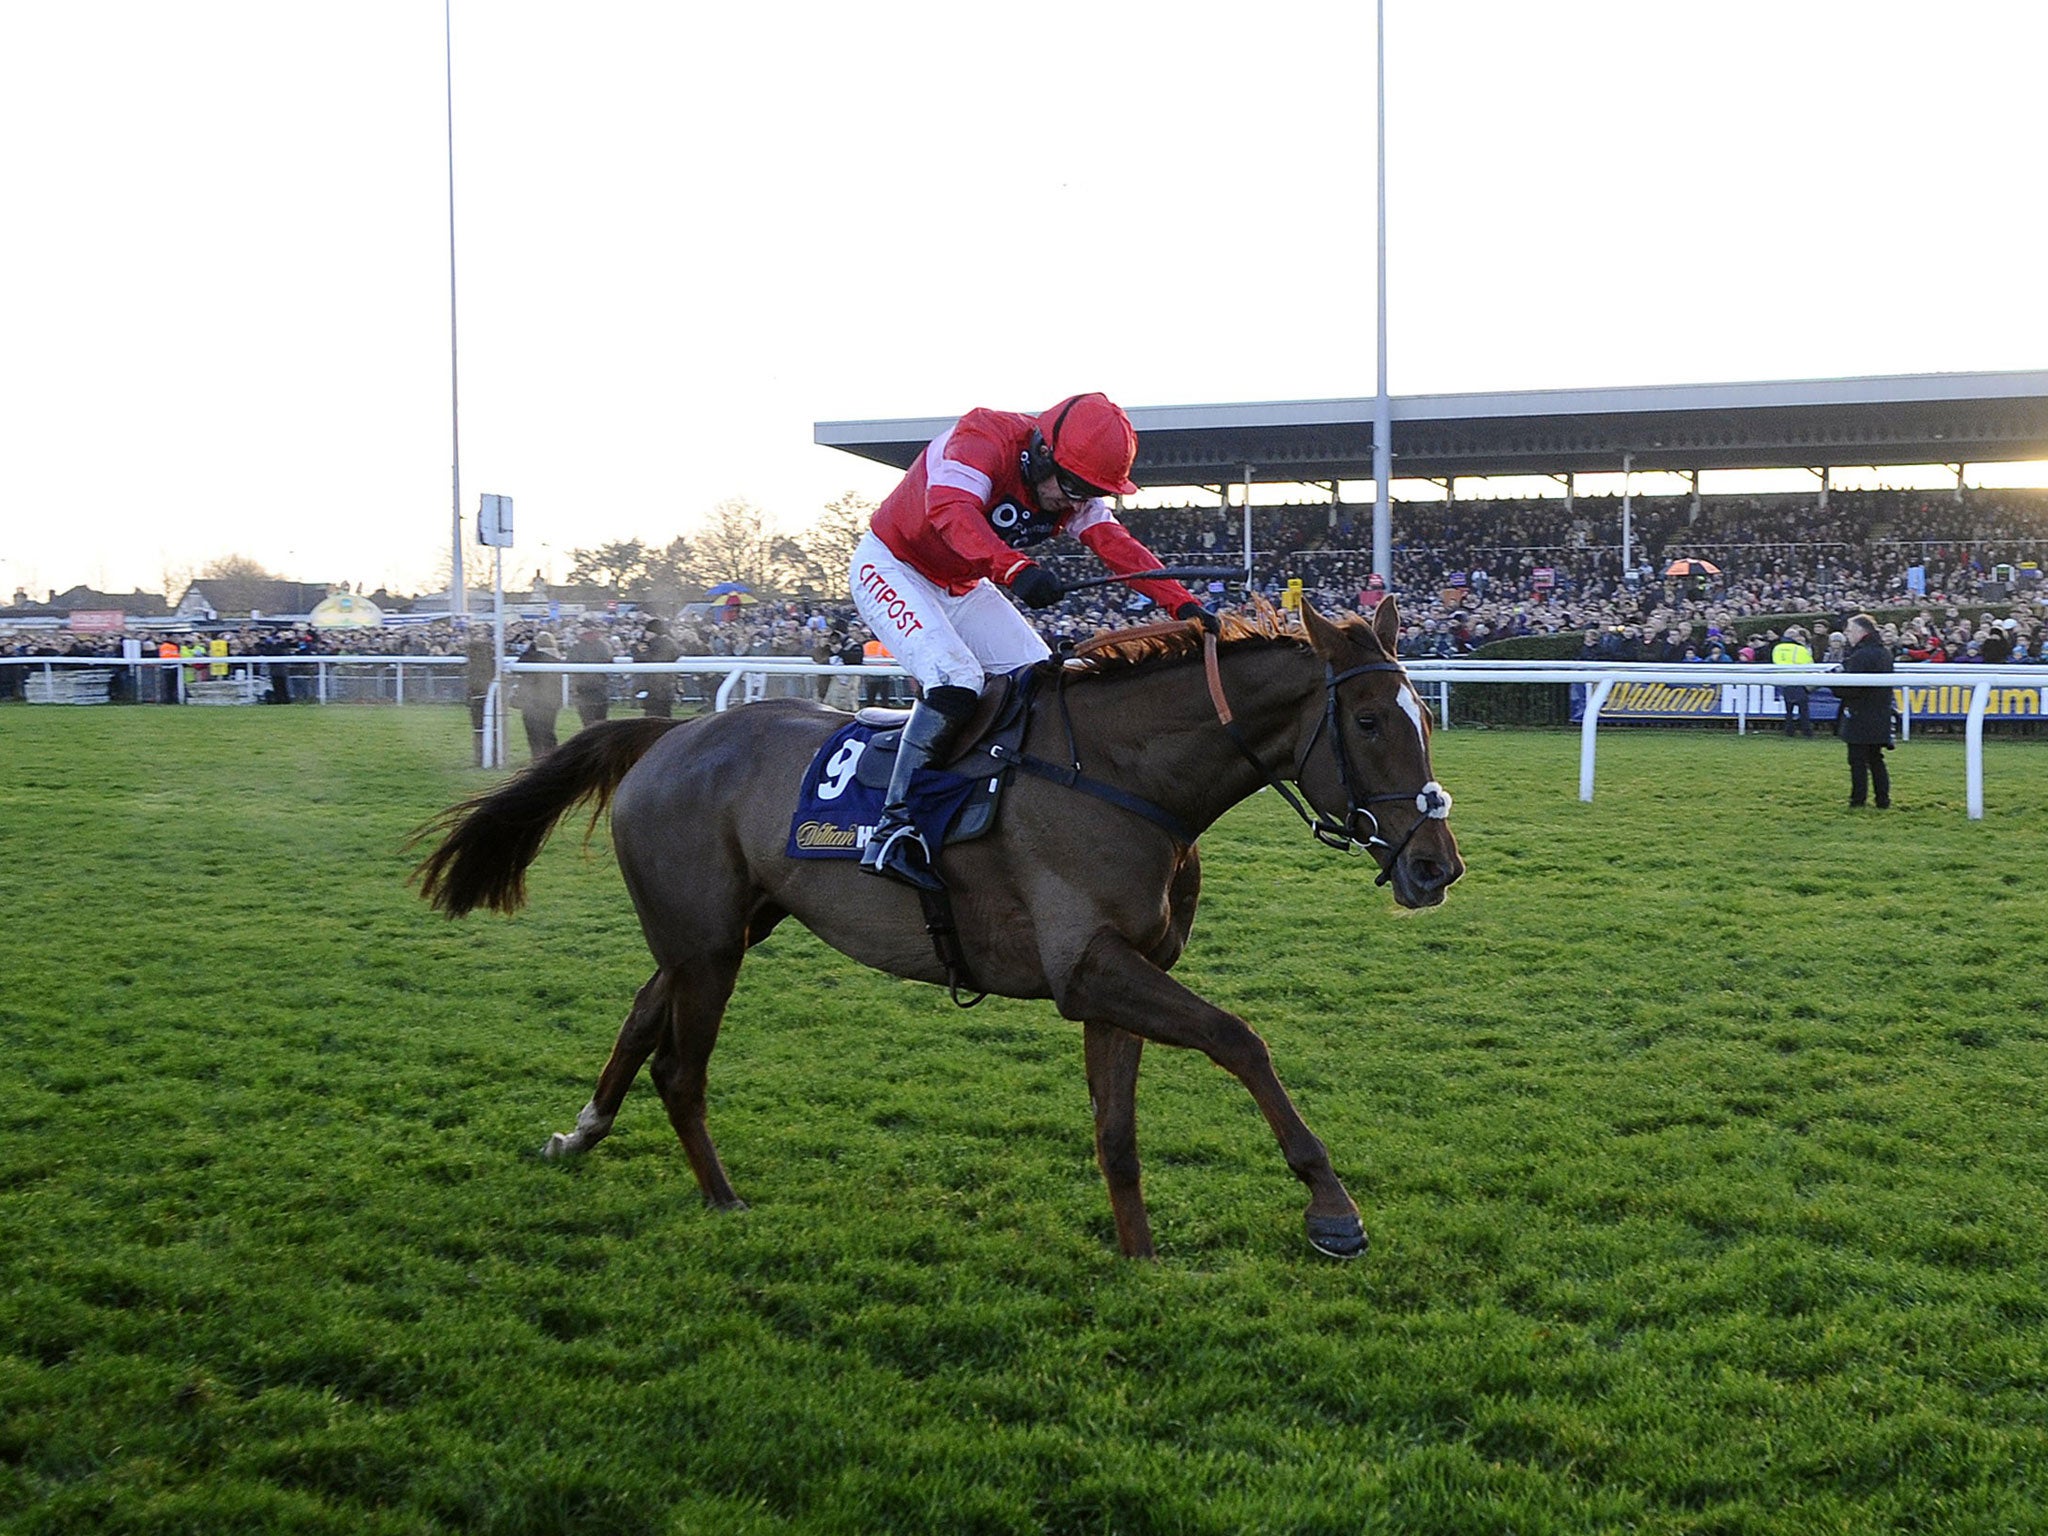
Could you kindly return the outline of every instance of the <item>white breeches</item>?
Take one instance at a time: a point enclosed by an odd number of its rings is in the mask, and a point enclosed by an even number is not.
[[[1044,641],[998,588],[984,579],[966,593],[955,597],[899,559],[871,532],[864,535],[854,552],[850,573],[853,599],[863,622],[925,690],[947,685],[980,691],[987,674],[1008,672],[1046,659],[1050,653]]]

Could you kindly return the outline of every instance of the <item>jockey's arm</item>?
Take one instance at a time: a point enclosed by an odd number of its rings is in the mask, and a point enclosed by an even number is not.
[[[1103,502],[1088,503],[1069,522],[1067,527],[1113,574],[1126,575],[1160,568],[1162,562],[1118,521]],[[1200,606],[1199,600],[1184,586],[1175,580],[1150,580],[1130,584],[1152,600],[1164,614],[1175,615],[1186,605]]]
[[[929,525],[953,551],[996,584],[1007,586],[1022,567],[1032,562],[1028,556],[1006,544],[988,524],[986,504],[966,488],[934,484],[927,493],[926,508]]]

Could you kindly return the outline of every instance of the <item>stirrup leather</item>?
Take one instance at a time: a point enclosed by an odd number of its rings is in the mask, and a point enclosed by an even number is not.
[[[907,809],[915,773],[943,754],[958,729],[959,721],[922,699],[913,708],[900,737],[882,814],[863,853],[861,867],[868,872],[885,875],[929,893],[945,889],[933,868],[933,853],[912,822]]]

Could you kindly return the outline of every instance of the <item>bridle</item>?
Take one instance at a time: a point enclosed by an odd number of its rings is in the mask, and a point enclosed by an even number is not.
[[[1337,719],[1338,690],[1343,683],[1364,674],[1379,672],[1399,673],[1406,684],[1405,668],[1395,659],[1366,663],[1337,672],[1332,664],[1325,662],[1326,708],[1295,761],[1291,777],[1297,785],[1310,755],[1327,727],[1339,780],[1348,804],[1342,821],[1309,806],[1286,781],[1266,767],[1242,735],[1224,694],[1218,661],[1218,637],[1211,631],[1204,636],[1204,667],[1210,693],[1220,721],[1251,766],[1295,811],[1319,842],[1341,851],[1360,853],[1376,847],[1390,850],[1374,885],[1387,884],[1414,834],[1429,820],[1448,820],[1452,802],[1449,792],[1432,779],[1415,791],[1360,795],[1354,784],[1352,766]],[[1419,814],[1397,845],[1380,836],[1380,824],[1370,805],[1411,801]],[[1368,825],[1365,838],[1357,835],[1361,820]]]

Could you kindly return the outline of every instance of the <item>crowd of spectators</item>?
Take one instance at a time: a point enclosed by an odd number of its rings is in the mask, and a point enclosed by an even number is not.
[[[1417,657],[1457,657],[1502,636],[1573,635],[1602,660],[1767,660],[1774,630],[1737,640],[1737,621],[1763,615],[1914,610],[1883,629],[1897,659],[2040,662],[2043,651],[2041,567],[2048,566],[2048,491],[1972,492],[1960,504],[1947,492],[1835,491],[1823,509],[1815,497],[1640,498],[1632,505],[1630,562],[1623,568],[1618,498],[1405,502],[1395,506],[1394,581],[1403,616],[1402,653]],[[1254,586],[1277,601],[1291,579],[1324,611],[1368,610],[1384,595],[1371,581],[1371,507],[1324,503],[1254,509]],[[764,602],[683,610],[670,624],[682,655],[780,656],[858,662],[872,642],[847,601]],[[273,623],[137,629],[147,655],[160,644],[224,639],[231,655],[307,659],[323,656],[463,656],[471,628],[440,619],[374,628],[324,629]],[[1242,512],[1225,506],[1125,510],[1123,520],[1168,564],[1233,565],[1242,560]],[[1055,650],[1102,629],[1158,617],[1124,587],[1101,586],[1031,615]],[[632,612],[519,618],[508,629],[508,654],[519,655],[541,631],[594,627],[615,658],[637,655],[647,639],[644,616]],[[118,658],[129,635],[11,627],[0,610],[0,657],[60,655]],[[1065,579],[1101,575],[1091,556],[1055,545],[1036,552]],[[2004,566],[2016,577],[2006,615],[1986,612],[1980,593]],[[1719,575],[1667,579],[1666,568],[1679,558],[1711,561]],[[0,689],[19,671],[0,668]]]

